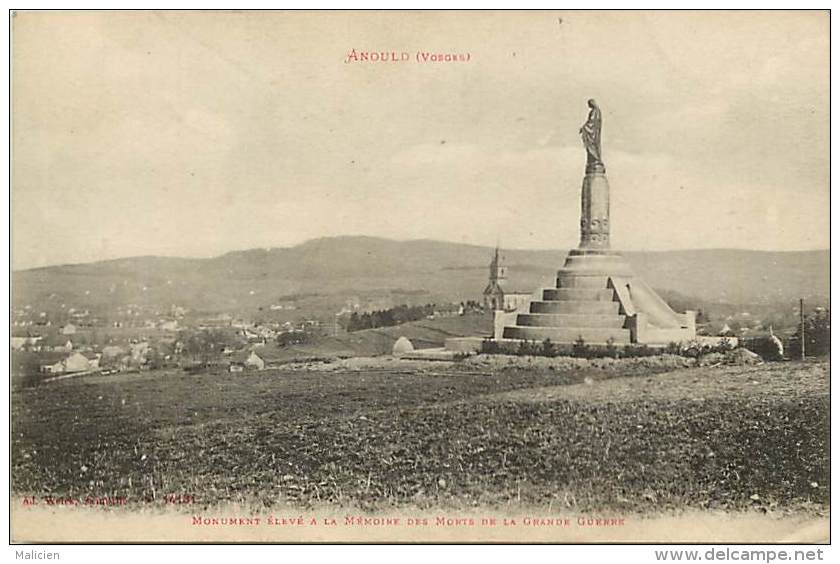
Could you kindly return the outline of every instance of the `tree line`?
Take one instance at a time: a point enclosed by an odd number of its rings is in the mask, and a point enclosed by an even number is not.
[[[478,301],[470,300],[462,303],[438,305],[434,303],[430,304],[411,306],[405,304],[390,308],[369,312],[353,312],[346,323],[346,330],[349,332],[382,327],[394,326],[413,321],[417,321],[434,315],[441,312],[465,314],[483,312],[483,307]]]
[[[429,304],[413,306],[409,306],[403,304],[392,308],[367,312],[353,312],[350,317],[347,323],[347,331],[352,332],[367,329],[399,325],[408,322],[423,319],[434,314],[436,310],[435,304]]]

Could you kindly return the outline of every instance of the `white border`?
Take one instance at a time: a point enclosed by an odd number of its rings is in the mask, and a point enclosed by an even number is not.
[[[314,558],[349,564],[398,560],[402,563],[425,562],[440,559],[488,563],[499,562],[555,561],[559,557],[574,562],[585,560],[620,562],[629,564],[655,562],[653,550],[667,549],[670,545],[572,546],[340,546],[331,545],[283,546],[269,545],[247,546],[165,545],[123,546],[119,545],[77,546],[8,546],[5,550],[9,561],[15,559],[15,550],[60,552],[62,562],[119,562],[123,564],[146,563],[148,559],[164,557],[168,560],[190,560],[205,563],[240,561],[244,558],[259,558],[275,562],[307,561]],[[425,2],[380,1],[355,2],[351,7],[339,1],[309,3],[253,1],[242,7],[230,2],[203,1],[184,1],[132,6],[112,1],[83,1],[74,3],[73,9],[157,8],[178,9],[282,9],[294,8],[348,9],[424,8],[497,9],[507,8],[522,9],[625,9],[631,7],[622,2],[594,0],[572,6],[560,6],[547,2],[465,2],[434,0]],[[670,9],[688,7],[708,9],[802,9],[806,8],[823,9],[832,7],[832,3],[815,6],[786,6],[776,2],[698,2],[691,6],[675,6],[673,2],[653,1],[643,4],[644,9]],[[68,9],[67,2],[53,0],[40,2],[21,1],[4,7],[8,14],[8,9]],[[11,264],[9,254],[9,200],[3,197],[2,208],[5,259],[7,266]],[[9,477],[8,443],[0,451],[0,464],[8,493]],[[3,437],[9,437],[8,418],[8,387],[4,392]],[[9,269],[3,273],[4,285],[3,300],[7,316],[9,311]],[[2,367],[9,373],[8,348],[2,348]],[[8,531],[8,512],[3,510],[1,527]],[[4,27],[4,44],[9,45],[9,25]],[[771,548],[794,550],[804,547],[777,545]],[[824,554],[826,561],[832,552],[832,547],[823,545]],[[837,409],[832,411],[832,428],[836,430]],[[0,323],[7,343],[9,325]],[[837,453],[837,431],[832,441],[832,451]],[[4,76],[9,77],[8,59],[4,59]],[[840,60],[833,43],[832,61]],[[840,339],[836,335],[831,340],[835,351]],[[7,109],[9,92],[8,81],[4,93]],[[8,155],[8,134],[2,139]],[[7,159],[4,166],[7,179],[10,165]],[[688,547],[705,552],[708,546]],[[836,487],[832,495],[832,503],[836,502]],[[832,479],[836,473],[836,464],[832,470]],[[755,549],[770,548],[762,544]],[[753,548],[749,546],[737,546],[741,549]],[[715,547],[726,548],[725,543]]]

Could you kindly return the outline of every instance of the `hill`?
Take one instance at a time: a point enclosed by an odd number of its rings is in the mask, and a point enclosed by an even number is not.
[[[28,304],[49,310],[63,304],[107,310],[127,303],[165,308],[174,303],[200,312],[257,312],[279,302],[293,303],[299,315],[332,315],[350,298],[376,297],[391,303],[430,303],[479,299],[487,277],[487,268],[492,248],[431,240],[397,241],[367,237],[339,237],[312,240],[293,247],[238,251],[207,259],[139,257],[84,264],[55,266],[12,272],[12,297],[15,308]],[[829,294],[829,251],[769,252],[742,250],[691,250],[683,251],[625,253],[626,258],[653,287],[706,302],[746,304],[792,303],[800,297],[826,302]],[[504,250],[512,288],[528,291],[552,283],[554,272],[564,263],[565,250]]]

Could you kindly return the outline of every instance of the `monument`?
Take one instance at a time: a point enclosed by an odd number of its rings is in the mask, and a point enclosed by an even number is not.
[[[581,192],[580,240],[578,247],[569,252],[562,268],[558,270],[553,287],[537,290],[529,301],[513,312],[495,311],[494,341],[515,345],[518,340],[543,341],[547,339],[559,344],[583,341],[588,344],[607,344],[624,345],[635,344],[663,345],[695,339],[695,312],[677,313],[635,273],[619,252],[611,250],[609,186],[601,148],[602,113],[596,101],[589,99],[589,115],[580,132],[586,153],[586,163]],[[453,340],[446,348],[475,349],[475,342]]]

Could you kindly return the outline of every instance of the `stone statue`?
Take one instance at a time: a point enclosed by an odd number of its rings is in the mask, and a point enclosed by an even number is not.
[[[602,173],[606,170],[601,158],[601,126],[602,122],[601,111],[594,99],[589,99],[588,104],[590,111],[586,123],[580,128],[580,132],[587,154],[586,173],[598,172]]]

